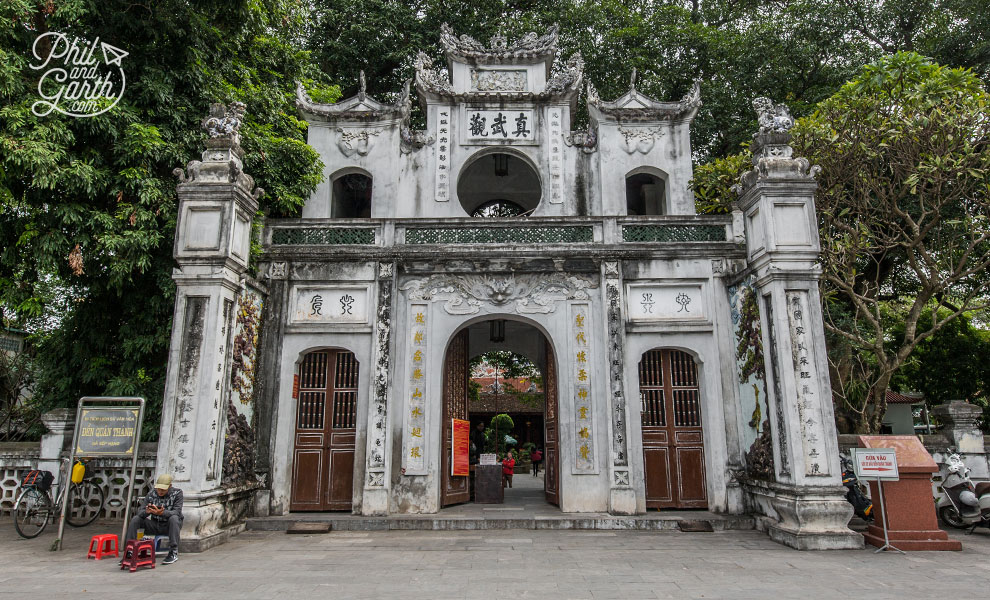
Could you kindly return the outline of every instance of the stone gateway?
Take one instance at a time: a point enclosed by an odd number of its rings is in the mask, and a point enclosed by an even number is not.
[[[470,501],[469,478],[451,475],[451,419],[469,419],[468,360],[491,350],[509,350],[528,357],[541,371],[546,401],[543,418],[545,500],[564,512],[636,515],[657,509],[704,508],[716,513],[753,514],[775,540],[802,549],[860,547],[863,540],[846,527],[853,510],[843,496],[820,309],[814,168],[791,152],[787,108],[759,98],[753,169],[740,180],[738,204],[730,215],[697,215],[689,182],[692,176],[690,125],[702,102],[698,83],[680,101],[661,102],[638,92],[634,73],[627,94],[606,102],[584,78],[582,58],[575,54],[555,69],[557,29],[511,42],[498,35],[486,44],[443,27],[447,69],[440,71],[424,53],[394,105],[381,103],[365,93],[363,73],[359,94],[333,105],[314,102],[299,85],[296,103],[325,166],[325,178],[296,219],[265,220],[260,258],[251,264],[252,221],[262,192],[243,170],[238,134],[244,106],[216,107],[204,124],[210,135],[203,158],[178,171],[180,208],[175,245],[177,296],[158,462],[186,491],[186,535],[204,548],[222,540],[228,527],[246,514],[336,510],[371,516],[442,513],[447,506]],[[588,128],[571,130],[578,95],[587,91]],[[411,129],[413,93],[426,116],[427,130]]]

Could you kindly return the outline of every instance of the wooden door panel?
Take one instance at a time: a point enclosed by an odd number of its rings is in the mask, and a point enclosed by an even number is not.
[[[706,484],[704,474],[704,454],[702,448],[676,447],[676,453],[678,480],[678,494],[681,506],[685,508],[694,507],[703,507],[707,506]]]
[[[468,329],[462,329],[451,341],[446,353],[443,379],[443,402],[440,452],[441,450],[441,507],[470,501],[469,476],[455,476],[451,475],[452,424],[451,419],[468,419],[467,391],[469,374],[468,369]]]
[[[639,364],[640,394],[642,406],[641,416],[647,508],[707,508],[707,493],[704,464],[703,433],[701,419],[700,393],[696,364],[689,354],[676,350],[650,350],[644,354]]]
[[[305,357],[300,367],[299,379],[300,385],[297,410],[292,489],[290,510],[350,510],[352,503],[353,479],[353,463],[357,394],[358,364],[352,352],[342,351],[314,351]]]
[[[558,401],[557,366],[553,350],[549,340],[544,339],[546,349],[544,362],[545,366],[544,384],[545,410],[544,460],[545,470],[545,498],[548,503],[559,506],[560,502],[560,480],[558,442]]]
[[[665,503],[670,503],[673,499],[669,463],[668,450],[664,447],[658,448],[644,448],[644,468],[646,475],[646,502],[648,508],[659,508]]]
[[[297,449],[294,454],[294,463],[292,499],[292,510],[320,510],[322,506],[322,494],[323,452],[322,447],[310,450]]]
[[[329,493],[327,501],[328,507],[332,510],[349,510],[352,505],[354,449],[340,450],[330,449],[330,480]]]

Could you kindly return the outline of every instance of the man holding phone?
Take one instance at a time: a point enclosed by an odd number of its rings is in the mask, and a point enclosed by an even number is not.
[[[144,505],[130,521],[125,540],[137,539],[137,529],[144,529],[145,535],[169,535],[169,552],[161,564],[165,565],[172,564],[178,560],[179,533],[182,525],[183,517],[182,513],[183,497],[183,492],[171,485],[173,477],[168,474],[158,475],[153,490],[146,496]]]

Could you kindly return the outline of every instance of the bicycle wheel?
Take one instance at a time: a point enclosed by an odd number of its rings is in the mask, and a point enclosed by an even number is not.
[[[38,536],[45,528],[52,515],[53,509],[50,499],[46,494],[32,487],[23,490],[16,502],[14,512],[14,520],[15,528],[20,536],[30,539]]]
[[[92,523],[101,513],[104,502],[104,493],[101,487],[92,481],[85,480],[78,484],[72,484],[68,493],[68,508],[66,512],[66,523],[75,527],[81,527]]]

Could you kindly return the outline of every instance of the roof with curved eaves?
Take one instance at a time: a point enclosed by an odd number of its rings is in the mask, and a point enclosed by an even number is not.
[[[383,120],[396,118],[403,119],[408,116],[411,107],[409,96],[411,80],[406,80],[401,94],[396,103],[388,105],[381,103],[366,93],[366,84],[364,72],[360,72],[360,86],[358,94],[337,103],[318,103],[312,100],[301,83],[297,81],[296,92],[296,106],[305,115],[320,117],[330,120],[353,120],[362,121]]]
[[[688,120],[693,119],[701,105],[700,82],[696,79],[689,92],[678,102],[664,102],[658,101],[638,91],[636,87],[636,70],[634,69],[631,76],[629,92],[612,102],[602,100],[593,85],[589,81],[588,88],[588,105],[599,112],[603,116],[619,121],[643,121]]]
[[[492,37],[487,47],[473,37],[466,35],[457,36],[449,25],[445,23],[441,26],[440,40],[449,59],[458,59],[479,64],[516,64],[531,63],[548,60],[552,61],[556,55],[558,39],[558,25],[553,25],[544,35],[539,35],[534,32],[527,33],[510,44],[505,36],[499,34]]]

